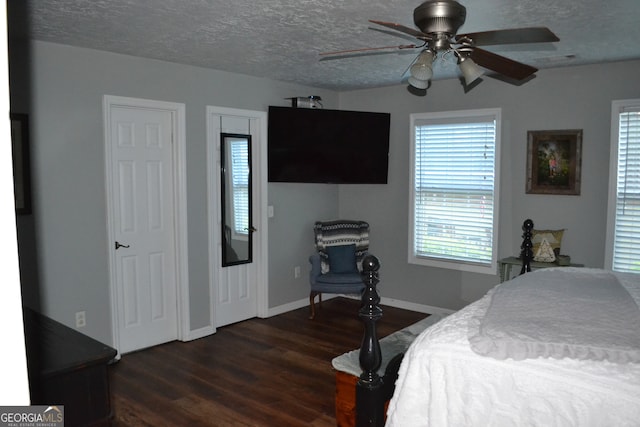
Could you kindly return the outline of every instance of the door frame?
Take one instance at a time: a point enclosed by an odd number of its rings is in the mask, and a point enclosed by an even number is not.
[[[210,262],[209,277],[209,285],[211,301],[210,320],[214,333],[217,326],[215,322],[215,310],[217,290],[216,278],[221,267],[218,261],[221,256],[218,249],[221,238],[219,226],[215,221],[219,200],[218,190],[220,183],[217,157],[218,153],[217,145],[219,137],[214,130],[214,125],[211,119],[213,115],[226,116],[237,116],[256,121],[257,135],[252,136],[252,157],[258,170],[252,170],[254,185],[258,186],[258,200],[253,200],[253,214],[258,220],[253,222],[260,234],[259,245],[253,244],[253,261],[256,265],[258,281],[256,285],[256,300],[257,316],[263,318],[268,317],[268,220],[267,141],[267,112],[214,106],[206,106],[207,138],[207,205],[209,258]]]
[[[173,225],[175,237],[174,243],[176,274],[177,330],[178,340],[185,341],[190,339],[190,319],[188,277],[187,211],[186,160],[186,135],[185,104],[153,100],[107,95],[103,95],[105,165],[107,217],[107,246],[108,252],[111,319],[113,345],[119,352],[120,342],[120,334],[118,321],[121,308],[118,303],[117,292],[117,269],[113,243],[115,239],[115,231],[113,226],[115,217],[113,198],[113,164],[111,146],[111,110],[115,107],[161,110],[171,113],[173,128],[172,158],[173,166],[174,221]]]

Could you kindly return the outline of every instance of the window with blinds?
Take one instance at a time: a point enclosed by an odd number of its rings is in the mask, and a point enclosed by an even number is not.
[[[611,177],[610,181],[612,185],[610,189],[607,249],[607,266],[615,271],[640,273],[640,99],[627,101],[614,101],[612,112],[612,126]]]
[[[250,175],[249,164],[249,151],[247,142],[244,138],[231,142],[230,148],[231,164],[230,170],[231,174],[231,186],[233,205],[233,218],[234,232],[237,234],[247,235],[249,228],[249,179]]]
[[[411,222],[409,262],[425,265],[495,274],[497,234],[498,180],[500,119],[501,111],[497,108],[456,112],[415,114],[411,116],[412,142]]]

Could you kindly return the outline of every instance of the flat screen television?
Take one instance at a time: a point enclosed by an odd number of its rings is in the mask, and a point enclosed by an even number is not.
[[[299,108],[270,106],[268,116],[268,182],[323,183],[346,184],[386,184],[388,169],[390,113],[382,113],[308,108]]]

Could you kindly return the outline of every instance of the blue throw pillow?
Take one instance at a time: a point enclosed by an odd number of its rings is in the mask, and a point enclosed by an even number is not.
[[[344,245],[328,246],[326,249],[329,260],[329,271],[332,273],[358,273],[356,262],[356,256],[355,254],[356,244],[350,244],[348,245]]]

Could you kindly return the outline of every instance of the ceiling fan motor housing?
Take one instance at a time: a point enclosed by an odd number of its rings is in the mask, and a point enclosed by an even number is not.
[[[446,34],[448,38],[454,36],[459,28],[464,24],[466,17],[466,8],[455,0],[428,0],[423,3],[414,9],[414,23],[423,33],[430,34],[435,33],[441,35]]]

